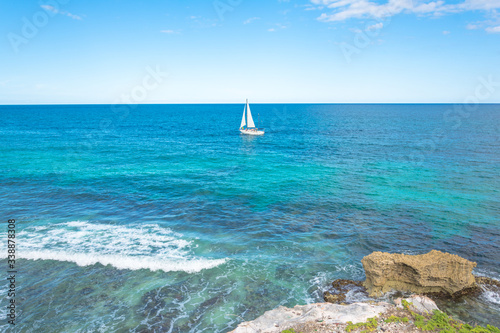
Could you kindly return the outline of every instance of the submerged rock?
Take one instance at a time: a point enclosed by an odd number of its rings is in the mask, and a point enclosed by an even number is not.
[[[345,294],[346,293],[333,294],[328,291],[325,291],[323,295],[324,300],[329,303],[340,303],[344,302],[346,297]]]
[[[343,303],[346,299],[346,294],[351,290],[356,287],[364,292],[366,291],[361,281],[348,280],[344,279],[338,279],[334,281],[333,280],[332,285],[333,289],[324,292],[323,297],[326,302],[333,303]]]
[[[348,286],[352,285],[360,287],[363,287],[363,285],[362,281],[358,281],[342,279],[338,279],[332,282],[332,287],[339,290],[346,288]]]
[[[362,261],[366,276],[366,280],[364,284],[371,296],[377,296],[392,289],[424,294],[433,293],[443,293],[451,296],[465,289],[474,288],[476,285],[472,270],[477,264],[467,260],[458,256],[434,250],[430,252],[422,255],[414,255],[394,254],[379,252],[375,252],[363,258]]]
[[[487,289],[495,288],[500,289],[500,281],[488,277],[480,276],[475,276],[476,283]]]
[[[234,330],[230,333],[271,333],[280,332],[295,325],[313,322],[320,322],[326,325],[331,324],[347,323],[349,320],[353,323],[365,322],[369,318],[377,316],[392,308],[390,304],[381,302],[376,304],[356,303],[348,305],[342,305],[326,303],[318,303],[306,305],[298,305],[293,308],[288,308],[281,306],[273,310],[267,311],[263,315],[252,321],[242,323]]]

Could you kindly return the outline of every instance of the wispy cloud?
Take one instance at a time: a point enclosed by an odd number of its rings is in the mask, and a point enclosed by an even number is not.
[[[48,5],[41,5],[40,7],[48,11],[50,11],[56,14],[59,12],[56,8],[55,10],[55,7]]]
[[[368,26],[366,30],[371,31],[381,29],[383,28],[383,23],[381,22],[374,24],[370,26]]]
[[[456,5],[458,7],[464,10],[492,10],[500,8],[500,0],[466,0],[462,3],[460,3]]]
[[[261,18],[257,17],[253,17],[251,18],[250,18],[244,21],[243,24],[248,24],[256,20],[258,20]]]
[[[199,27],[204,28],[209,28],[217,26],[218,24],[217,25],[218,20],[210,19],[201,16],[197,16],[193,15],[188,17],[192,22],[196,23]]]
[[[489,27],[488,26],[485,30],[489,33],[500,33],[500,24],[499,26]]]
[[[163,33],[168,34],[180,34],[180,32],[175,30],[162,30],[159,32]]]
[[[310,4],[305,4],[307,5],[304,5],[305,10],[308,11],[322,9],[323,7],[314,6]]]
[[[333,10],[331,14],[324,13],[317,19],[326,22],[337,21],[341,21],[352,18],[359,18],[372,17],[379,18],[394,15],[411,8],[412,4],[411,0],[389,0],[389,2],[385,4],[379,4],[364,0],[311,0],[312,3]]]
[[[419,15],[424,15],[441,16],[446,14],[457,13],[467,11],[481,11],[495,14],[497,9],[500,9],[500,0],[465,0],[462,2],[449,4],[442,0],[429,1],[427,0],[389,0],[385,3],[380,4],[366,0],[309,0],[317,10],[329,10],[329,13],[322,13],[318,18],[319,21],[327,22],[342,21],[354,18],[360,19],[369,18],[383,18],[393,16],[400,13],[411,13]],[[496,32],[496,26],[489,26],[485,30],[489,32]],[[468,29],[471,28],[469,24]]]
[[[50,5],[41,5],[40,7],[45,10],[50,12],[54,14],[58,14],[66,16],[76,20],[82,20],[82,17],[78,15],[73,14],[66,11],[61,11],[58,9]]]
[[[442,32],[444,34],[442,35],[447,35],[451,33],[452,32],[446,30]]]
[[[270,32],[274,32],[281,29],[286,29],[287,27],[288,26],[278,23],[276,23],[275,26],[275,28],[271,28],[267,30]]]

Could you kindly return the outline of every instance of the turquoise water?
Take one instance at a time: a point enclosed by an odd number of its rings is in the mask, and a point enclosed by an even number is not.
[[[18,236],[17,331],[22,332],[225,332],[279,305],[290,306],[320,301],[322,293],[335,278],[364,279],[361,258],[375,250],[419,254],[435,249],[456,254],[478,263],[475,273],[500,279],[500,181],[500,105],[480,105],[469,111],[453,105],[276,105],[256,104],[251,107],[256,120],[258,113],[266,133],[263,137],[240,136],[238,129],[244,105],[44,106],[0,106],[0,179],[0,208],[5,219],[16,218]],[[486,291],[480,296],[441,306],[465,321],[500,325],[500,295]],[[0,290],[0,306],[4,310],[8,300],[6,286]],[[363,295],[350,295],[350,301],[363,299]],[[4,320],[0,329],[11,330]]]

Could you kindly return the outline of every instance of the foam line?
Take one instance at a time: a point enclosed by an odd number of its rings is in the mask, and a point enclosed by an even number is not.
[[[183,239],[181,234],[155,224],[140,225],[136,227],[91,223],[84,221],[74,221],[70,222],[43,226],[28,227],[20,232],[18,257],[31,260],[52,260],[73,262],[80,266],[87,266],[99,263],[103,265],[110,265],[116,268],[133,270],[148,269],[153,271],[160,270],[167,272],[174,271],[183,271],[192,273],[218,266],[226,262],[226,259],[213,259],[194,257],[192,249],[197,246],[191,241]]]
[[[166,272],[175,271],[182,271],[190,273],[198,272],[204,269],[213,268],[226,262],[226,259],[192,259],[178,260],[139,256],[111,255],[102,255],[90,253],[69,253],[43,250],[45,251],[30,251],[22,253],[20,258],[32,260],[55,260],[60,261],[73,262],[80,266],[89,266],[99,263],[103,265],[110,265],[116,268],[132,270],[147,269],[154,271],[161,270]]]

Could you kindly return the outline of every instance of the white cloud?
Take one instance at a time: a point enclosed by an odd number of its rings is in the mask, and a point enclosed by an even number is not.
[[[491,27],[487,27],[485,30],[489,33],[500,33],[500,24],[499,26]]]
[[[243,24],[248,24],[256,20],[258,20],[261,18],[257,17],[253,17],[251,18],[250,18],[244,21]]]
[[[58,9],[52,6],[48,5],[41,5],[40,7],[45,10],[48,11],[49,11],[55,14],[59,14],[64,15],[76,20],[82,20],[82,17],[68,12],[66,11],[61,11]]]
[[[278,23],[275,24],[276,28],[271,28],[267,30],[270,32],[274,32],[278,30],[279,29],[286,29],[287,27],[288,26]]]
[[[173,30],[162,30],[159,32],[163,33],[168,34],[179,34],[180,32]]]
[[[410,8],[410,12],[416,13],[419,14],[428,14],[430,13],[435,15],[439,15],[445,12],[449,11],[453,11],[453,10],[452,6],[448,5],[446,5],[444,1],[434,1],[436,2],[422,3],[417,5]]]
[[[466,0],[457,4],[447,4],[442,0],[435,1],[419,0],[389,0],[385,3],[381,4],[365,0],[310,0],[312,4],[316,5],[316,9],[322,9],[324,6],[334,11],[331,14],[324,13],[319,16],[318,20],[326,22],[335,21],[342,21],[351,18],[363,18],[370,17],[379,18],[392,16],[403,12],[408,13],[423,14],[442,15],[446,13],[453,13],[471,10],[476,10],[491,11],[500,8],[500,0]]]
[[[381,22],[374,24],[370,26],[368,26],[366,30],[369,31],[381,29],[383,28],[383,23]]]
[[[370,17],[381,18],[395,15],[405,10],[408,10],[412,8],[412,0],[390,0],[385,4],[379,4],[364,0],[310,0],[314,3],[324,5],[328,8],[336,10],[333,14],[329,14],[323,13],[317,20],[328,22],[333,21],[342,21],[351,18],[361,18]]]
[[[459,7],[465,10],[491,10],[495,9],[500,8],[500,0],[466,0],[462,3],[457,5]]]
[[[307,11],[321,9],[323,8],[321,7],[314,6],[310,4],[305,4],[307,5],[304,5],[305,10]]]
[[[55,7],[48,5],[41,5],[40,7],[48,11],[50,11],[56,14],[59,12]]]
[[[196,16],[192,15],[192,16],[187,17],[200,27],[203,28],[209,28],[217,26],[219,21],[218,19],[212,19],[200,16]]]
[[[82,19],[80,16],[69,13],[65,13],[65,15],[73,19],[79,20],[83,20]]]
[[[444,34],[442,35],[447,35],[451,33],[450,31],[446,31],[446,30],[442,32]]]
[[[500,0],[460,0],[463,2],[447,4],[445,0],[388,0],[384,3],[378,3],[367,0],[310,0],[312,8],[320,10],[330,9],[329,13],[322,13],[317,19],[323,22],[329,22],[342,21],[355,18],[359,19],[372,18],[380,19],[390,17],[402,13],[411,13],[419,15],[431,15],[436,17],[448,14],[469,11],[481,11],[493,16],[497,16],[500,8]],[[498,21],[486,21],[479,24],[468,24],[466,28],[470,30],[481,28],[490,33],[498,33]]]

